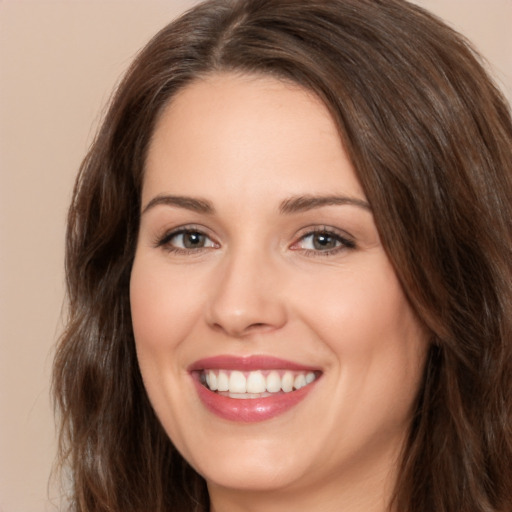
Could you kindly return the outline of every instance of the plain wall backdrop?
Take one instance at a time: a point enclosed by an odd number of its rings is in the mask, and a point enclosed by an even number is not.
[[[55,342],[62,328],[64,297],[63,263],[65,218],[75,174],[93,136],[113,87],[138,50],[153,34],[178,14],[196,2],[192,0],[72,0],[50,1],[0,0],[0,512],[40,512],[58,509],[58,496],[48,483],[55,450],[55,437],[49,391],[49,381]],[[438,14],[469,38],[492,65],[494,76],[512,101],[512,0],[415,0],[421,5]]]

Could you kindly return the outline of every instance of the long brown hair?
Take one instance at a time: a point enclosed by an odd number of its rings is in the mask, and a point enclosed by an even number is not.
[[[512,509],[512,123],[507,105],[464,39],[434,17],[403,0],[210,0],[196,7],[158,33],[138,56],[117,90],[99,133],[81,167],[69,212],[66,261],[69,318],[56,355],[53,386],[61,424],[60,461],[71,474],[70,509],[77,511],[208,511],[208,498],[204,481],[179,455],[161,427],[148,401],[137,365],[131,324],[128,287],[138,228],[141,188],[146,152],[158,115],[177,91],[204,74],[225,71],[265,74],[296,82],[319,96],[330,110],[371,206],[381,239],[411,304],[431,335],[432,343],[407,445],[404,450],[393,502],[399,512],[503,512]]]

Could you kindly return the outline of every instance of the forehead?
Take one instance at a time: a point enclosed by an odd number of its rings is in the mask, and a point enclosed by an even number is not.
[[[147,158],[143,196],[158,189],[178,188],[177,192],[195,194],[199,186],[206,190],[215,182],[230,190],[243,190],[250,186],[254,192],[271,182],[286,185],[289,194],[339,192],[364,197],[355,173],[345,151],[337,128],[327,108],[316,96],[300,86],[269,77],[223,73],[204,77],[195,81],[184,88],[176,95],[162,113],[153,135]]]

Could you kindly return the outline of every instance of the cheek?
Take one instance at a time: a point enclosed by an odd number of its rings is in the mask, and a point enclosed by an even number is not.
[[[182,354],[182,341],[195,323],[196,311],[190,307],[194,302],[190,302],[193,294],[183,290],[178,276],[170,274],[166,265],[144,254],[135,258],[130,281],[130,299],[132,322],[138,361],[140,370],[148,396],[157,416],[171,438],[179,442],[182,437],[178,422],[174,419],[179,417],[178,411],[184,410],[184,394],[173,392],[181,387],[184,373]],[[194,301],[197,303],[197,293]]]
[[[333,350],[344,347],[348,349],[361,350],[369,349],[374,344],[381,346],[385,339],[399,344],[409,328],[418,325],[392,268],[385,258],[376,256],[368,259],[356,268],[352,267],[336,269],[328,269],[324,272],[304,276],[290,295],[296,298],[296,306],[316,331],[320,330],[326,338],[334,342]],[[350,340],[360,339],[360,343],[352,347]]]
[[[422,375],[427,344],[427,335],[412,310],[403,292],[392,267],[385,257],[374,257],[361,267],[344,271],[332,272],[324,278],[318,275],[302,284],[302,293],[296,292],[296,308],[301,311],[302,318],[309,328],[321,338],[330,355],[330,364],[338,381],[334,383],[341,401],[346,401],[348,396],[354,399],[354,406],[363,408],[365,404],[369,409],[393,402],[403,414],[413,401]]]
[[[142,257],[136,258],[132,270],[130,285],[130,300],[133,328],[138,352],[168,350],[176,346],[195,322],[199,305],[198,294],[192,283],[184,281],[183,275],[175,272],[171,273],[168,268],[157,261]]]
[[[139,366],[147,392],[154,406],[159,394],[158,389],[164,389],[163,381],[166,377],[161,370],[161,363],[165,360],[167,366],[168,353],[174,341],[168,336],[169,328],[165,313],[169,307],[168,303],[171,299],[162,284],[148,265],[139,257],[135,258],[130,281],[130,300],[132,323]]]
[[[138,353],[142,350],[157,350],[166,338],[165,333],[166,328],[165,315],[167,308],[167,303],[170,299],[168,293],[166,293],[161,285],[149,272],[142,270],[135,264],[132,271],[130,286],[130,298],[132,321],[135,339]]]

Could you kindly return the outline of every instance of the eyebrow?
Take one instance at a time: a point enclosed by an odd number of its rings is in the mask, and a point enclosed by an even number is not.
[[[345,196],[324,196],[305,195],[288,198],[280,204],[279,211],[282,214],[290,214],[303,212],[318,208],[325,206],[340,205],[347,205],[356,206],[371,212],[371,207],[366,201],[356,198]],[[159,195],[149,201],[142,211],[142,215],[151,209],[158,205],[163,205],[176,207],[185,209],[199,213],[211,215],[215,214],[215,209],[210,201],[203,199],[195,198],[187,196]]]
[[[158,205],[172,206],[181,208],[204,214],[214,214],[215,210],[211,202],[203,199],[195,198],[186,196],[158,195],[149,201],[142,211],[142,215],[151,209]]]
[[[372,211],[369,203],[361,199],[345,196],[323,196],[306,195],[302,196],[298,196],[287,199],[281,203],[279,210],[281,214],[290,214],[303,212],[325,206],[338,205],[349,205],[359,207],[370,212]]]

